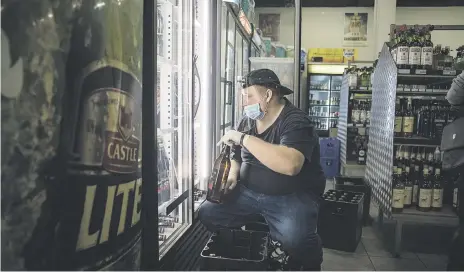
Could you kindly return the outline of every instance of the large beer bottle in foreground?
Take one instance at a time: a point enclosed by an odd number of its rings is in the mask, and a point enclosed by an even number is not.
[[[222,149],[220,154],[215,161],[214,165],[208,184],[208,189],[206,199],[211,202],[216,203],[223,203],[224,199],[225,188],[230,170],[231,166],[230,155],[230,146],[224,145]]]
[[[141,222],[141,99],[142,23],[143,1],[121,0],[85,0],[82,4],[74,22],[66,70],[67,93],[64,99],[65,103],[63,123],[64,127],[61,138],[61,154],[65,161],[66,169],[62,181],[63,187],[60,220],[58,231],[58,268],[65,270],[137,270],[139,265]]]

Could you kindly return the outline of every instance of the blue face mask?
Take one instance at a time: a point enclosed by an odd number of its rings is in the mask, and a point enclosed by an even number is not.
[[[244,109],[244,114],[248,117],[254,120],[260,120],[265,116],[265,112],[262,111],[259,103],[255,103],[255,104],[245,106]]]

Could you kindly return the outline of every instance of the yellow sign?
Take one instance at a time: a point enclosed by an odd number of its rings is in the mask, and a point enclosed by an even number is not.
[[[358,55],[357,49],[339,48],[310,48],[308,51],[308,62],[315,62],[314,58],[322,58],[322,63],[346,63],[349,61],[353,61],[357,59]]]

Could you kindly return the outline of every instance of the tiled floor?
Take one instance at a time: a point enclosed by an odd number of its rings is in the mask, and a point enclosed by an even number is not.
[[[372,227],[364,227],[361,240],[355,252],[346,252],[329,249],[324,249],[324,260],[322,266],[323,270],[329,271],[340,270],[350,271],[355,270],[370,271],[374,270],[383,271],[387,270],[392,271],[413,271],[420,270],[441,271],[446,270],[447,258],[445,255],[427,254],[408,252],[403,252],[401,258],[394,258],[383,246],[381,241],[377,238],[373,232]]]
[[[352,271],[356,270],[361,271],[414,271],[418,270],[441,271],[446,270],[447,260],[447,255],[426,254],[409,252],[402,252],[401,258],[394,258],[391,253],[385,249],[382,242],[374,231],[373,227],[363,227],[362,238],[355,252],[346,252],[329,249],[324,249],[324,260],[321,268],[326,271]],[[325,190],[333,188],[333,184],[329,179]],[[375,213],[375,209],[371,209],[371,216]]]
[[[323,270],[330,271],[338,270],[351,271],[357,270],[366,271],[370,271],[374,270],[381,271],[413,271],[420,270],[441,271],[446,270],[447,259],[446,255],[425,254],[409,252],[403,252],[401,258],[394,258],[383,246],[381,241],[374,235],[372,227],[364,227],[361,240],[355,252],[346,252],[329,249],[324,249],[324,260],[322,266]]]

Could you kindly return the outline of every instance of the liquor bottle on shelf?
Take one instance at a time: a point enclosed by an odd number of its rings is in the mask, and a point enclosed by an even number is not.
[[[415,30],[411,30],[409,37],[409,54],[408,59],[409,57],[408,63],[410,68],[414,69],[419,67],[421,63],[421,50],[422,50],[420,41],[419,40],[418,34]]]
[[[407,41],[407,35],[406,31],[400,31],[399,35],[399,39],[397,47],[397,65],[399,69],[408,69],[409,67],[409,45]]]
[[[393,59],[395,62],[396,64],[397,60],[397,54],[398,38],[397,31],[395,28],[394,33],[394,34],[391,41],[390,51]],[[374,67],[376,66],[376,63],[373,64],[375,64]]]
[[[443,193],[442,180],[440,170],[441,169],[437,168],[435,170],[435,175],[433,183],[432,202],[432,210],[436,211],[440,211],[442,209],[443,203]]]
[[[405,188],[403,183],[401,179],[401,172],[402,174],[401,168],[398,168],[396,173],[393,176],[393,187],[392,208],[392,212],[394,213],[398,213],[403,211],[404,205],[404,198],[405,200],[404,194],[404,190]]]
[[[459,180],[459,176],[454,180],[453,193],[452,201],[453,211],[458,212],[458,208],[460,203],[459,202],[464,200],[460,200],[459,197],[459,183],[458,185]]]
[[[367,115],[366,106],[364,102],[360,102],[359,105],[360,109],[359,107],[360,114],[359,121],[360,124],[365,124],[366,122]]]
[[[422,174],[421,176],[419,165],[415,165],[414,170],[413,190],[412,195],[412,204],[417,205],[418,205],[419,188],[420,188]]]
[[[362,141],[358,151],[358,154],[357,163],[361,165],[365,165],[366,163],[366,150],[364,145],[364,141]]]
[[[215,161],[213,170],[210,178],[208,184],[208,190],[206,198],[209,201],[215,203],[223,203],[224,199],[223,199],[225,188],[229,173],[231,165],[230,158],[230,146],[224,145],[220,154]]]
[[[404,206],[405,208],[410,207],[412,206],[413,190],[413,182],[411,178],[410,167],[408,166],[406,166],[404,171],[403,173],[404,193]]]
[[[431,35],[429,31],[427,31],[424,38],[423,39],[421,53],[421,68],[426,69],[432,69],[433,61],[433,43],[431,40]]]
[[[358,124],[360,120],[360,115],[359,102],[357,101],[353,101],[353,106],[351,119],[353,124]]]
[[[423,178],[419,188],[419,190],[418,205],[417,210],[425,212],[431,210],[432,200],[432,185],[429,174],[428,169],[429,168],[424,168],[423,171]]]
[[[414,113],[412,107],[412,98],[408,98],[408,101],[407,108],[404,112],[402,124],[403,126],[402,130],[403,132],[403,137],[411,137],[413,136],[414,122]]]
[[[397,100],[396,102],[395,111],[395,116],[394,131],[394,135],[397,137],[402,136],[403,120],[403,114],[400,101],[401,100]]]

